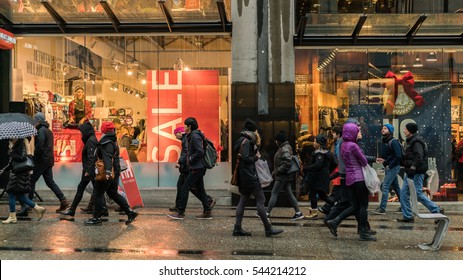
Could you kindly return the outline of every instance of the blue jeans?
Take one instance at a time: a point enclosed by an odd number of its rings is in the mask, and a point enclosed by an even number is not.
[[[28,198],[27,193],[8,193],[9,203],[9,212],[11,213],[15,213],[16,211],[16,200],[29,206],[32,208],[34,208],[36,204]]]
[[[400,190],[398,182],[397,176],[400,170],[400,165],[398,165],[392,168],[387,168],[385,172],[385,176],[382,187],[382,195],[380,205],[379,207],[384,210],[386,210],[389,192],[391,185],[394,190],[399,198],[400,198]]]
[[[425,174],[415,174],[412,179],[414,183],[416,190],[418,201],[422,203],[431,213],[440,213],[440,208],[434,203],[424,194],[422,190],[424,178]],[[411,209],[410,198],[410,192],[408,182],[407,180],[409,175],[405,174],[402,188],[401,192],[400,201],[403,217],[406,219],[410,219],[413,217]]]

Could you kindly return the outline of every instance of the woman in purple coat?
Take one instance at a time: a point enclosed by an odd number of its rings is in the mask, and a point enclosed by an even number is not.
[[[336,230],[338,225],[343,219],[353,213],[358,212],[359,214],[358,220],[359,236],[361,241],[376,241],[376,239],[371,233],[369,229],[368,216],[368,202],[369,192],[365,184],[362,168],[368,164],[367,159],[358,145],[357,141],[361,135],[359,128],[356,124],[348,123],[343,126],[342,137],[343,141],[340,152],[345,166],[346,178],[346,185],[349,192],[350,202],[351,206],[342,212],[339,216],[332,220],[327,221],[326,224],[332,233],[337,237]]]

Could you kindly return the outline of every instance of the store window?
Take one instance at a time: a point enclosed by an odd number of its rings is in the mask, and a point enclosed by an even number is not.
[[[462,92],[463,49],[343,49],[296,50],[296,107],[299,111],[299,128],[302,138],[321,133],[331,136],[332,127],[337,124],[342,124],[349,118],[355,118],[359,121],[363,136],[364,150],[367,155],[380,156],[382,144],[381,129],[384,124],[391,123],[395,128],[395,137],[405,142],[403,129],[408,122],[418,123],[420,134],[429,146],[429,162],[440,176],[440,180],[447,181],[451,179],[451,139],[461,140],[463,129],[461,118]]]
[[[116,125],[119,146],[124,148],[131,163],[157,163],[156,168],[162,170],[164,163],[173,169],[180,153],[180,142],[172,133],[177,128],[183,126],[183,120],[190,116],[198,118],[199,127],[214,143],[221,156],[219,161],[228,161],[229,155],[228,126],[229,112],[228,97],[230,89],[231,46],[228,36],[203,35],[199,36],[137,36],[115,37],[108,36],[38,37],[22,37],[18,39],[14,55],[13,92],[12,101],[25,101],[27,114],[32,115],[39,111],[45,112],[55,138],[55,162],[80,162],[82,143],[78,125],[88,119],[94,126],[98,134],[101,123],[105,121],[113,121]],[[163,184],[159,178],[159,186]]]

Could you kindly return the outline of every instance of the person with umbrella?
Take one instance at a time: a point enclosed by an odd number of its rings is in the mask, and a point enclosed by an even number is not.
[[[11,171],[6,189],[9,199],[9,218],[1,222],[4,224],[17,223],[16,212],[16,199],[31,207],[37,215],[38,221],[42,218],[45,211],[45,208],[39,206],[35,203],[28,199],[27,194],[30,190],[30,170],[32,166],[25,166],[28,168],[19,168],[19,165],[24,165],[28,158],[28,153],[29,141],[24,138],[34,136],[37,132],[35,128],[32,124],[33,121],[27,115],[21,114],[8,113],[6,114],[0,114],[0,139],[10,139],[9,144],[9,150],[8,154],[10,159],[8,165],[1,169],[0,174]]]

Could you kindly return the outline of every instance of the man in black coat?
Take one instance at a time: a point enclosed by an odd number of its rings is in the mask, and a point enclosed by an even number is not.
[[[34,165],[34,169],[31,178],[31,192],[28,194],[31,201],[34,196],[36,183],[42,175],[46,184],[53,192],[60,201],[60,207],[56,209],[56,213],[66,210],[70,204],[53,178],[53,174],[52,169],[54,165],[54,141],[52,131],[51,131],[43,113],[40,112],[35,114],[34,119],[36,121],[37,135],[35,138]],[[27,216],[27,208],[23,207],[18,216]]]
[[[201,200],[203,207],[203,214],[196,216],[196,219],[212,219],[211,206],[204,188],[204,182],[203,178],[206,171],[206,168],[204,164],[204,150],[203,146],[204,136],[201,131],[198,130],[198,124],[195,118],[189,117],[184,122],[188,143],[188,148],[186,160],[186,164],[188,169],[188,173],[182,186],[179,190],[176,205],[177,212],[172,214],[168,214],[169,217],[173,219],[183,220],[185,210],[187,205],[190,188],[196,187],[196,196]]]

